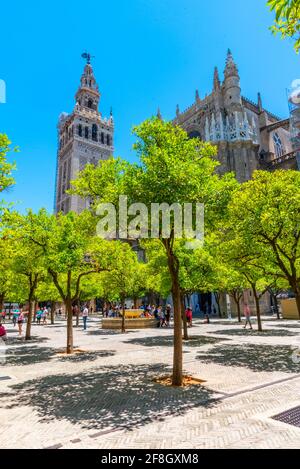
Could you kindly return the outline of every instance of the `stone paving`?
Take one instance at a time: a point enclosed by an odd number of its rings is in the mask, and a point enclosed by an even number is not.
[[[125,334],[101,329],[101,319],[93,318],[89,322],[87,331],[74,327],[75,345],[86,352],[75,356],[59,355],[66,342],[66,324],[60,319],[54,326],[33,325],[33,340],[29,342],[17,339],[17,330],[7,323],[9,341],[5,349],[0,347],[0,447],[7,448],[168,448],[298,448],[300,444],[300,428],[272,419],[276,415],[300,405],[300,362],[293,351],[300,347],[300,322],[265,318],[263,333],[243,329],[236,321],[213,320],[209,325],[198,319],[190,330],[191,340],[184,343],[184,372],[204,380],[204,384],[181,388],[165,387],[152,381],[155,377],[170,374],[172,362],[172,328],[131,331]]]

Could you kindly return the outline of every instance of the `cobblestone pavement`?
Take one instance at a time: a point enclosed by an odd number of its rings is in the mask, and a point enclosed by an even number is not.
[[[300,329],[298,321],[280,321],[270,318],[264,322],[265,332],[246,331],[235,321],[214,320],[210,325],[196,319],[190,332],[191,340],[184,343],[184,372],[204,380],[203,384],[182,388],[165,387],[152,381],[155,377],[170,374],[172,362],[172,329],[156,329],[133,331],[123,333],[101,330],[101,320],[93,318],[89,322],[88,331],[74,328],[75,343],[84,353],[69,357],[61,354],[66,340],[66,323],[60,319],[54,326],[33,325],[33,341],[18,340],[16,329],[7,324],[9,341],[5,348],[0,347],[0,447],[5,448],[158,448],[298,448],[300,444],[300,428],[272,419],[276,415],[300,405],[300,361],[294,351],[300,347]]]

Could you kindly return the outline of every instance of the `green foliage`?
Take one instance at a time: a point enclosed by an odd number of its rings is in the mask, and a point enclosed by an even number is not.
[[[25,302],[28,298],[27,285],[24,278],[15,270],[16,264],[17,251],[15,244],[7,237],[2,232],[0,239],[0,297],[2,297],[3,301],[18,302]]]
[[[134,252],[129,244],[125,242],[115,241],[111,241],[110,244],[114,246],[114,257],[111,261],[110,269],[101,275],[101,280],[104,286],[104,290],[109,290],[109,298],[106,299],[113,301],[117,299],[124,301],[126,297],[135,297],[143,291],[143,282],[144,278],[143,265],[139,263],[136,253]]]
[[[300,300],[300,172],[290,170],[281,170],[273,172],[255,171],[252,180],[245,182],[234,196],[229,206],[229,219],[223,230],[223,243],[219,244],[220,255],[227,264],[244,276],[251,288],[261,292],[269,287],[276,289],[289,286],[295,293],[299,312]]]
[[[275,24],[271,28],[272,32],[275,34],[279,33],[283,39],[290,38],[294,40],[294,47],[296,52],[299,53],[300,47],[300,0],[268,0],[267,3],[271,11],[274,11],[276,16],[275,19]]]
[[[5,134],[0,134],[0,193],[7,189],[15,183],[14,179],[11,174],[15,168],[15,164],[7,162],[7,154],[10,150],[10,142]]]
[[[283,170],[274,172],[256,171],[252,180],[245,183],[239,192],[233,198],[230,208],[231,223],[235,233],[240,239],[243,250],[249,259],[253,258],[252,264],[257,266],[267,275],[291,281],[294,276],[298,284],[300,280],[300,172],[291,170]]]

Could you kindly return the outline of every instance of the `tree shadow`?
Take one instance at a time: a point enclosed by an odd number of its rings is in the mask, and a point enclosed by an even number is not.
[[[19,346],[21,345],[25,347],[26,346],[30,346],[31,344],[35,344],[44,343],[50,340],[48,337],[43,337],[33,336],[30,340],[26,341],[24,337],[20,338],[16,337],[10,338],[9,336],[8,339],[6,343],[9,346]]]
[[[290,328],[297,328],[295,329],[299,328],[300,330],[300,324],[277,324],[279,325],[274,325],[275,327]]]
[[[5,356],[6,360],[5,366],[30,365],[47,361],[55,356],[57,350],[53,348],[47,347],[26,346],[22,346],[11,349],[7,347]]]
[[[131,333],[136,331],[132,330],[126,330],[126,332],[125,334],[121,332],[121,330],[100,329],[99,329],[95,329],[97,330],[88,330],[87,333],[89,335],[98,335],[102,336],[109,335],[118,335],[124,337],[125,337],[127,333]]]
[[[214,392],[200,385],[180,388],[165,386],[156,383],[152,380],[162,374],[170,374],[170,370],[164,365],[145,365],[114,366],[102,368],[101,371],[94,370],[70,375],[63,374],[48,376],[10,386],[12,392],[0,395],[7,409],[17,408],[22,401],[22,405],[33,407],[38,413],[42,421],[47,422],[65,419],[86,429],[129,428],[136,428],[157,419],[162,420],[168,415],[182,415],[190,408],[198,406],[209,407],[215,404]]]
[[[53,329],[51,328],[66,328],[66,323],[62,323],[64,324],[46,324],[42,326],[44,327]],[[73,327],[75,328],[75,324]]]
[[[266,329],[261,332],[257,330],[253,329],[245,329],[241,328],[243,329],[227,329],[219,330],[211,332],[207,332],[210,334],[227,335],[242,336],[257,336],[261,337],[284,336],[295,336],[299,334],[296,332],[288,331],[284,329]]]
[[[116,352],[112,350],[108,350],[110,351],[89,351],[77,354],[56,356],[61,361],[66,361],[64,362],[70,361],[75,362],[94,361],[100,357],[107,357],[115,355]]]
[[[173,346],[173,336],[149,336],[151,337],[137,338],[133,338],[125,342],[127,343],[152,347],[165,346]],[[189,340],[183,340],[183,344],[186,346],[198,347],[210,344],[213,344],[224,341],[231,339],[224,338],[224,339],[212,337],[202,336],[191,336]]]
[[[227,366],[244,367],[256,372],[264,372],[262,371],[272,372],[276,371],[281,372],[295,373],[300,371],[300,364],[293,362],[292,357],[293,349],[289,346],[278,346],[255,344],[232,345],[228,346],[220,344],[212,348],[209,352],[209,354],[199,352],[196,358],[206,363],[213,363]]]

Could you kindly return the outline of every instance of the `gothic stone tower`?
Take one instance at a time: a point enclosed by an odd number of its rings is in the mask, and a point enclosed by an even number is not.
[[[194,104],[181,113],[177,104],[175,123],[183,127],[191,137],[198,137],[205,141],[209,141],[218,146],[218,159],[220,163],[218,170],[221,173],[233,171],[240,182],[250,179],[253,171],[262,167],[262,159],[275,160],[278,152],[274,151],[274,142],[284,142],[284,147],[281,151],[282,154],[291,151],[289,140],[289,134],[286,123],[271,113],[263,109],[260,94],[257,105],[241,95],[240,80],[239,73],[230,50],[228,50],[223,83],[220,81],[217,67],[214,72],[213,87],[212,93],[201,100],[197,90]]]
[[[75,96],[76,104],[71,114],[62,113],[59,118],[58,127],[58,147],[55,203],[55,213],[62,212],[66,213],[71,210],[78,213],[89,207],[89,201],[66,193],[66,190],[70,188],[70,181],[76,178],[78,172],[84,168],[87,163],[97,164],[99,160],[104,160],[109,158],[113,153],[113,146],[114,124],[112,113],[109,118],[103,118],[98,109],[100,98],[100,92],[94,76],[89,54],[83,54],[87,61],[81,79],[79,88]]]

